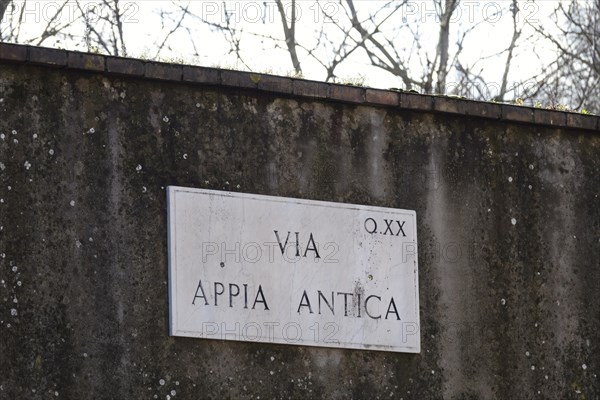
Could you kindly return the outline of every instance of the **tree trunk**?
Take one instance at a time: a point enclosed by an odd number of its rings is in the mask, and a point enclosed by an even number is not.
[[[295,0],[292,0],[291,5],[291,18],[290,25],[287,24],[287,18],[284,7],[281,0],[277,0],[276,2],[281,19],[285,37],[285,39],[289,54],[296,74],[301,74],[302,71],[299,59],[297,54],[296,43],[295,29],[296,19],[296,4]]]
[[[448,73],[447,67],[449,56],[449,44],[450,22],[452,15],[457,7],[458,0],[446,0],[440,23],[440,31],[438,45],[439,66],[437,72],[437,79],[436,92],[440,94],[445,93],[447,72]]]
[[[9,5],[11,1],[12,0],[0,0],[0,24],[1,26],[4,16],[5,12]]]

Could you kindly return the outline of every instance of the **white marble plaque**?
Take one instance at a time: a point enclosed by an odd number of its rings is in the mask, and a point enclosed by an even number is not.
[[[407,210],[219,191],[168,187],[168,228],[170,323],[171,335],[214,339],[419,353],[420,342],[416,212]]]

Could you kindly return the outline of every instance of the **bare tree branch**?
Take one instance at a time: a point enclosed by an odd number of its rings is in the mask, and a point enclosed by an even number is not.
[[[439,37],[436,58],[439,56],[439,64],[437,70],[437,82],[436,89],[437,93],[445,93],[446,79],[448,71],[449,46],[450,24],[450,19],[458,6],[459,2],[458,0],[446,0],[441,16]]]
[[[508,48],[508,52],[503,75],[502,80],[500,91],[496,99],[499,101],[503,101],[506,94],[506,90],[508,81],[508,76],[511,64],[513,57],[513,52],[515,48],[517,41],[521,34],[521,30],[517,27],[518,4],[517,0],[513,0],[512,7],[513,31],[513,35],[510,44]]]
[[[291,58],[294,69],[297,74],[301,74],[302,72],[296,49],[297,44],[296,41],[296,1],[292,0],[291,5],[291,11],[290,22],[288,26],[288,17],[285,12],[283,4],[281,0],[276,0],[277,7],[280,15],[282,26],[284,31],[285,39],[289,54]]]

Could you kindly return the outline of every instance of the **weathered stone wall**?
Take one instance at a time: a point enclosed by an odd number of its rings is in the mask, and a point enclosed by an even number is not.
[[[600,138],[597,119],[550,112],[538,114],[549,120],[580,121],[576,127],[518,122],[529,109],[518,110],[506,118],[481,118],[468,115],[495,106],[479,103],[457,107],[454,101],[414,95],[398,107],[398,93],[367,92],[379,99],[379,107],[353,101],[355,89],[294,81],[289,95],[275,78],[277,93],[246,86],[246,75],[228,72],[240,85],[178,83],[140,78],[133,67],[118,76],[92,63],[83,70],[51,68],[47,64],[0,63],[0,399],[182,399],[219,398],[588,399],[600,399]],[[412,209],[417,211],[422,349],[419,355],[181,338],[168,336],[166,186],[173,185]],[[322,89],[341,94],[343,102],[319,98]],[[294,94],[301,85],[313,85],[308,97]],[[141,62],[113,59],[131,67]],[[80,55],[68,52],[68,62]]]

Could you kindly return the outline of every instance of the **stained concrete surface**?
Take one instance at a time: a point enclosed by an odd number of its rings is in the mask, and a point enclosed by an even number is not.
[[[597,131],[571,130],[396,108],[360,106],[218,86],[205,87],[32,66],[1,65],[0,146],[0,399],[134,399],[257,398],[538,399],[600,399],[599,367],[600,336],[600,136]],[[166,194],[167,185],[173,185],[391,207],[417,210],[422,351],[418,355],[168,337]]]

